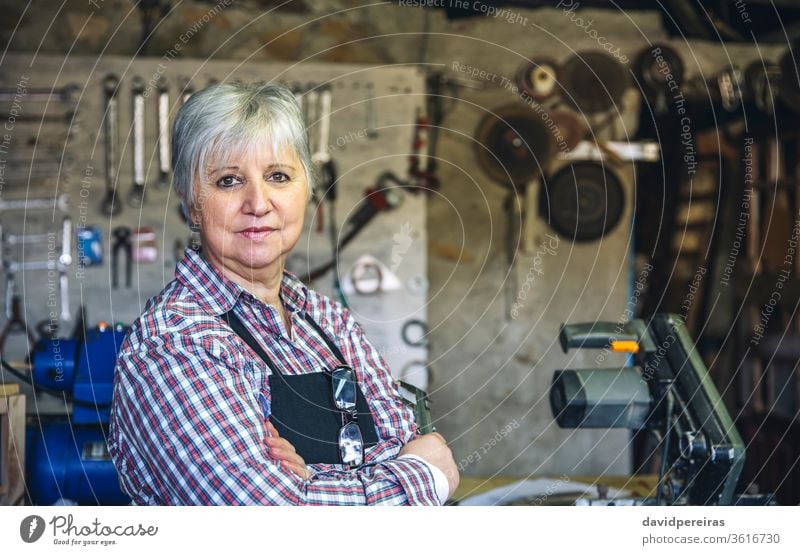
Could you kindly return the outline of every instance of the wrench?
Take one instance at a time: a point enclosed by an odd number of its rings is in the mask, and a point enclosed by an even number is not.
[[[6,311],[8,315],[10,305],[15,288],[17,272],[22,271],[55,270],[59,271],[59,286],[61,301],[61,319],[66,320],[70,319],[69,304],[68,269],[72,262],[71,246],[72,224],[70,217],[65,216],[62,221],[61,252],[57,260],[50,259],[20,262],[4,258],[3,264],[7,274]],[[16,239],[18,244],[38,242],[42,235],[49,241],[53,241],[53,234],[36,234],[27,236],[33,240],[27,240],[25,235],[7,235],[0,240],[0,244],[4,247],[6,243],[13,244],[9,239]]]
[[[71,249],[71,243],[72,223],[69,216],[65,216],[62,221],[61,253],[57,259],[49,258],[45,260],[30,260],[21,262],[13,260],[6,259],[4,265],[8,272],[14,274],[21,270],[57,270],[60,272],[65,272],[72,262]],[[16,235],[8,234],[4,236],[4,241],[8,244],[23,244],[41,242],[53,242],[55,235],[53,232],[48,234]],[[44,241],[38,240],[44,235]],[[33,240],[26,240],[26,237],[31,237]],[[13,238],[16,242],[9,241]]]
[[[52,210],[56,209],[62,212],[68,212],[69,193],[62,193],[56,197],[44,198],[0,200],[0,212],[15,210],[32,210],[47,209]]]
[[[304,106],[305,110],[304,115],[307,128],[317,123],[318,111],[318,98],[319,94],[314,83],[309,83],[306,94],[304,96]],[[313,136],[309,135],[309,147],[311,152],[315,152],[319,149]]]
[[[332,101],[332,93],[330,84],[321,85],[318,97],[318,107],[316,115],[318,116],[319,132],[316,150],[312,156],[312,161],[322,169],[321,173],[326,176],[331,176],[333,181],[335,181],[336,170],[332,165],[329,150],[331,109]],[[318,185],[317,189],[313,195],[317,204],[316,215],[317,231],[322,232],[324,228],[324,214],[322,206],[322,200],[333,182],[326,183],[324,178]]]
[[[321,87],[319,95],[319,111],[317,115],[319,116],[319,138],[316,147],[316,151],[312,156],[312,161],[316,163],[323,164],[329,161],[331,157],[328,150],[330,133],[330,123],[332,99],[332,93],[330,85],[325,85]]]
[[[69,111],[62,114],[51,114],[29,113],[16,115],[6,112],[0,114],[0,119],[7,121],[13,117],[16,124],[54,124],[71,125],[72,128],[78,128],[78,121],[75,117],[75,111]]]
[[[121,209],[121,204],[115,202],[117,182],[117,151],[118,129],[118,101],[117,96],[119,81],[117,75],[109,74],[104,80],[104,89],[106,109],[104,124],[105,130],[105,159],[106,181],[106,194],[102,204],[102,210],[107,215],[117,215]]]
[[[80,87],[76,84],[72,84],[61,87],[49,89],[45,88],[36,88],[24,90],[24,92],[14,89],[4,88],[0,89],[0,102],[15,102],[21,94],[26,101],[35,102],[48,102],[52,99],[65,103],[73,103],[75,94],[80,91]]]
[[[133,81],[132,87],[133,109],[133,186],[129,194],[128,201],[129,205],[135,208],[140,208],[144,200],[145,188],[144,143],[144,111],[145,107],[144,98],[144,82],[141,77],[136,76]]]
[[[61,319],[65,321],[70,319],[69,292],[68,274],[67,270],[72,262],[71,246],[72,236],[72,223],[70,217],[65,217],[62,223],[62,252],[59,258],[59,262],[61,266],[59,281],[59,285],[61,298]]]
[[[165,79],[160,78],[157,85],[158,91],[158,138],[159,150],[158,148],[160,176],[158,184],[159,188],[165,188],[169,186],[170,163],[169,122],[169,102],[168,85]]]

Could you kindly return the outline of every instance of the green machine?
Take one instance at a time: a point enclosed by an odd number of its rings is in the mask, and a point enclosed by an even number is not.
[[[657,498],[643,503],[703,505],[730,505],[742,502],[734,493],[746,458],[744,444],[681,318],[673,314],[655,314],[649,322],[637,319],[624,324],[601,322],[561,325],[560,341],[564,351],[577,348],[602,349],[630,353],[633,365],[619,368],[569,369],[555,371],[549,393],[552,411],[558,425],[563,428],[606,428],[649,429],[659,434],[661,439],[661,466]]]

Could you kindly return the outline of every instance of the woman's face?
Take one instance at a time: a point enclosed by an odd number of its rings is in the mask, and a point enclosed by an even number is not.
[[[210,161],[195,188],[196,199],[189,215],[199,224],[204,256],[221,269],[227,269],[249,280],[264,269],[282,270],[286,256],[296,244],[301,234],[307,200],[307,179],[299,157],[290,149],[274,158],[268,144],[263,148],[251,149],[252,153],[233,153]]]

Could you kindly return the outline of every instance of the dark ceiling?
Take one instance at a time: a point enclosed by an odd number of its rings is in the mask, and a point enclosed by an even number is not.
[[[705,0],[701,2],[690,0],[621,0],[617,1],[587,0],[563,0],[561,9],[568,9],[572,4],[585,8],[603,8],[613,10],[657,11],[661,14],[665,27],[673,36],[697,39],[732,42],[786,43],[800,36],[800,0]],[[503,0],[497,1],[484,1],[483,4],[499,7],[531,9],[556,6],[560,2],[552,0]],[[450,19],[485,16],[472,8],[472,2],[467,1],[466,8],[453,7],[454,2],[446,2],[442,8]]]

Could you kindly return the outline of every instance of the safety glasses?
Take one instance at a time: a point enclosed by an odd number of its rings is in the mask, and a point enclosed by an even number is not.
[[[356,399],[357,387],[355,372],[349,366],[337,366],[332,373],[332,383],[333,397],[336,408],[342,411],[342,427],[339,432],[338,442],[341,460],[343,464],[351,466],[358,466],[362,464],[363,460],[364,444],[360,428],[357,423]]]

